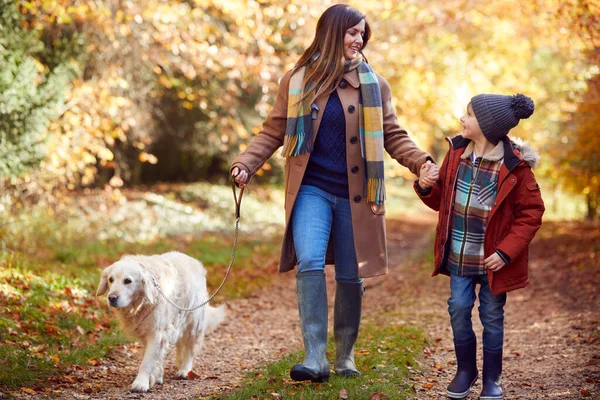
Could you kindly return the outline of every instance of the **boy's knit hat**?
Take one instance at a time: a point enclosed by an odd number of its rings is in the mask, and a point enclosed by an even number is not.
[[[518,124],[520,119],[525,119],[532,115],[534,108],[534,103],[532,99],[522,94],[517,94],[512,96],[489,94],[480,94],[475,96],[471,100],[471,104],[476,118],[483,134],[489,142],[495,145],[514,127]]]

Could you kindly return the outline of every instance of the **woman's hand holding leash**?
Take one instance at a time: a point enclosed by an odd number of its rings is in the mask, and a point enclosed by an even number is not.
[[[237,168],[239,167],[233,167],[231,175],[233,176],[236,183],[239,188],[243,188],[247,185],[249,176],[247,171],[242,169]]]

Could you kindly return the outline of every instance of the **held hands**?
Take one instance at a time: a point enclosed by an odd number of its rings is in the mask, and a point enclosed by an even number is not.
[[[503,268],[506,264],[502,259],[497,253],[493,253],[493,254],[484,260],[484,266],[488,269],[494,272],[496,272]]]
[[[239,188],[244,188],[247,184],[249,179],[249,175],[247,171],[242,169],[237,168],[239,167],[234,167],[232,170],[231,175],[233,176],[236,183]]]
[[[418,184],[421,189],[427,189],[433,186],[439,177],[439,169],[437,165],[429,160],[421,166],[419,177]]]

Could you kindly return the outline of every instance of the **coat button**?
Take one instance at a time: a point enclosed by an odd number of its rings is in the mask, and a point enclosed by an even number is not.
[[[515,182],[515,180],[513,177],[510,182],[513,183]]]
[[[358,140],[357,136],[352,136],[350,139],[350,143],[352,144],[356,144]]]
[[[358,203],[361,201],[361,197],[360,195],[356,195],[354,198],[354,200],[357,204]]]
[[[348,85],[346,81],[344,80],[342,80],[339,85],[340,88],[343,89],[347,88]]]
[[[497,202],[494,202],[493,205],[494,207],[497,206]]]
[[[348,112],[350,113],[354,113],[356,108],[355,107],[354,105],[350,105],[348,108]]]
[[[354,166],[351,168],[351,172],[355,174],[358,173],[359,169],[359,167],[358,166]]]

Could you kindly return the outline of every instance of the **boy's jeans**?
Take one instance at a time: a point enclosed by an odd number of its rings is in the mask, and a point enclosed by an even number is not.
[[[358,266],[355,252],[350,204],[349,199],[334,196],[314,186],[302,185],[296,198],[291,219],[294,244],[298,261],[298,275],[310,271],[323,271],[329,239],[331,234],[334,248],[336,281],[344,283],[357,283],[363,281],[358,278]]]
[[[477,282],[481,283],[479,294],[479,313],[481,322],[483,326],[483,347],[487,350],[499,350],[503,349],[504,325],[504,306],[506,302],[506,292],[494,297],[491,293],[487,275],[466,277],[451,275],[450,285],[451,289],[451,296],[448,300],[448,308],[455,342],[467,342],[476,337],[472,325],[471,313],[476,299],[475,290]]]

